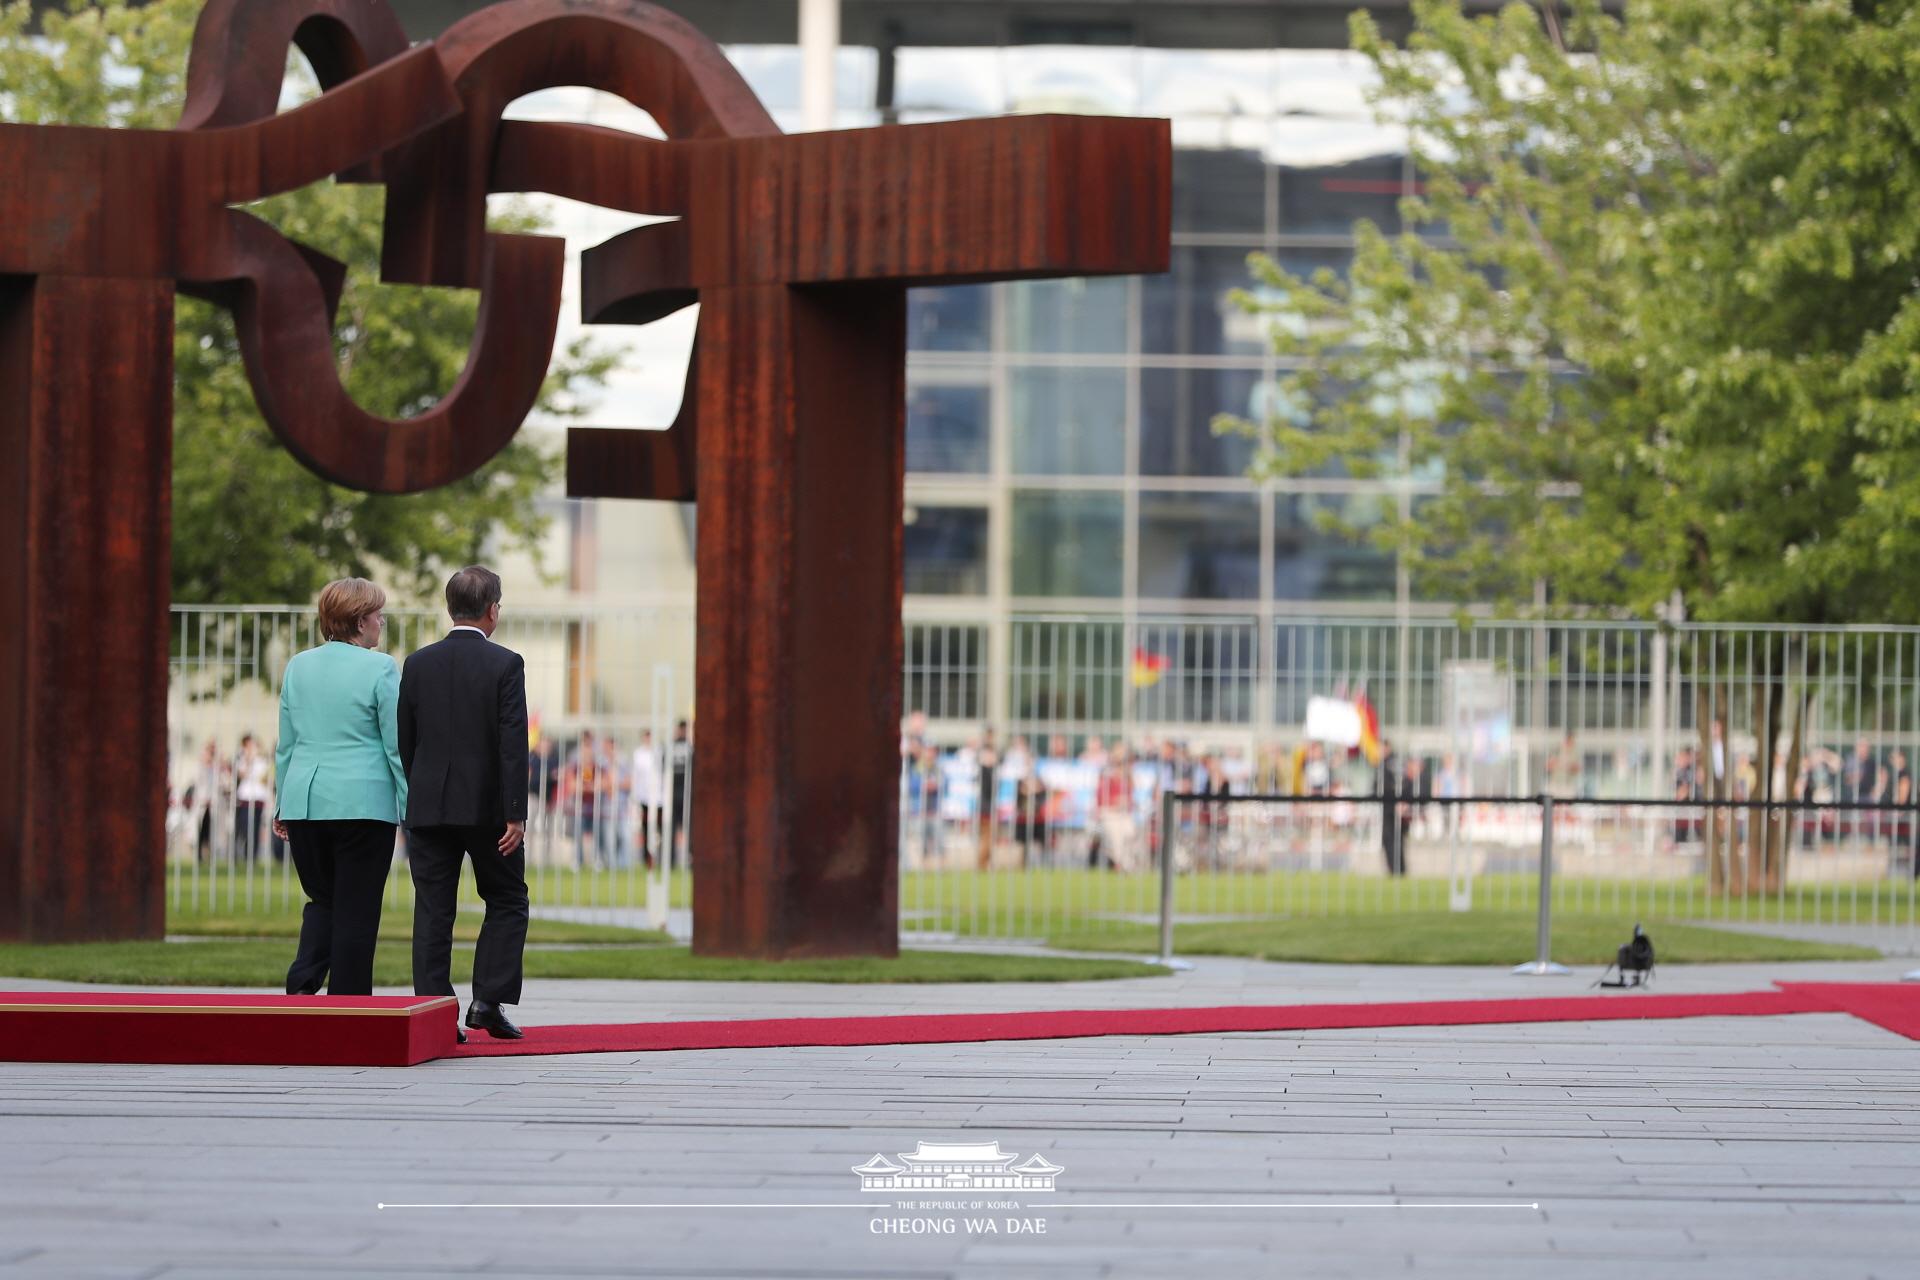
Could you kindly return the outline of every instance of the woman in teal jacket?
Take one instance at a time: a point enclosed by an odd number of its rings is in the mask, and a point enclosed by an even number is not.
[[[276,769],[276,832],[288,841],[294,864],[307,897],[297,953],[287,977],[288,994],[316,994],[325,980],[330,996],[371,995],[374,955],[384,887],[394,851],[396,826],[406,807],[407,783],[398,752],[396,710],[400,675],[392,657],[377,650],[384,624],[384,592],[366,579],[350,578],[331,582],[318,597],[319,626],[327,643],[293,656],[283,675]]]

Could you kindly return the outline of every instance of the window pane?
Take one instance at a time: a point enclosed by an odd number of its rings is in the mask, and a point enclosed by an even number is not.
[[[1170,273],[1143,277],[1142,349],[1146,352],[1213,355],[1228,354],[1261,354],[1265,349],[1265,322],[1233,305],[1227,298],[1231,289],[1253,290],[1255,283],[1246,258],[1253,248],[1180,246],[1173,248]]]
[[[791,109],[797,113],[802,104],[801,95],[802,61],[799,46],[782,44],[726,45],[725,55],[771,113]],[[835,50],[835,99],[837,108],[872,108],[878,75],[878,52],[874,48],[848,44]]]
[[[1258,150],[1207,150],[1180,148],[1174,151],[1173,188],[1173,230],[1182,231],[1260,234],[1266,226],[1266,166]]]
[[[1254,623],[1241,620],[1191,622],[1142,620],[1137,627],[1137,648],[1166,661],[1167,666],[1156,681],[1135,691],[1135,715],[1139,720],[1169,722],[1249,723],[1252,717],[1254,689],[1258,674],[1258,648]]]
[[[1401,227],[1397,204],[1406,192],[1404,156],[1394,153],[1342,157],[1335,152],[1316,159],[1308,147],[1294,160],[1283,149],[1279,175],[1279,231],[1283,234],[1350,234],[1354,222],[1365,217],[1390,234]]]
[[[1215,414],[1230,413],[1257,423],[1268,415],[1271,397],[1258,369],[1146,369],[1141,373],[1140,472],[1144,475],[1189,476],[1244,476],[1253,456],[1255,441],[1239,435],[1215,436],[1210,425]]]
[[[998,48],[956,48],[910,47],[896,51],[894,99],[901,112],[924,117],[954,118],[1001,115],[1007,110],[1002,61]]]
[[[1282,49],[1275,52],[1274,106],[1276,113],[1290,118],[1315,117],[1350,122],[1357,127],[1372,127],[1374,112],[1366,97],[1368,90],[1378,85],[1379,79],[1365,55],[1346,49]]]
[[[1120,719],[1125,711],[1129,656],[1124,652],[1125,629],[1118,620],[1090,619],[1076,622],[1014,618],[1011,631],[1010,686],[1016,733],[1022,732],[1021,722],[1028,722],[1034,732],[1048,732],[1058,720],[1111,721]]]
[[[1138,88],[1137,51],[1128,47],[1047,46],[1031,45],[1007,49],[1003,57],[1010,110],[1017,113],[1052,112],[1083,114],[1137,114]]]
[[[1117,475],[1125,473],[1124,431],[1126,375],[1121,369],[1026,368],[1013,370],[1011,385],[1011,420],[1014,472],[1024,475]]]
[[[1007,286],[1008,320],[1007,338],[1009,350],[1040,353],[1124,353],[1127,345],[1126,325],[1130,286],[1125,278],[1109,277],[1020,282]]]
[[[989,392],[985,386],[916,385],[909,389],[906,421],[907,469],[913,472],[980,474],[989,470]]]
[[[1117,597],[1121,595],[1123,498],[1119,493],[1016,490],[1013,495],[1012,577],[1014,595],[1034,597]]]
[[[987,591],[987,509],[980,507],[940,507],[908,505],[903,533],[904,589],[909,594],[980,595]]]
[[[990,286],[970,285],[920,288],[908,290],[908,329],[910,350],[975,351],[988,349]]]
[[[1365,539],[1365,530],[1384,521],[1384,499],[1377,495],[1280,495],[1276,498],[1274,596],[1284,600],[1391,601],[1397,596],[1394,557]],[[1358,529],[1354,537],[1321,528],[1316,517],[1325,509]]]
[[[1224,232],[1263,235],[1267,225],[1268,167],[1263,153],[1272,118],[1273,56],[1266,50],[1147,50],[1140,51],[1142,93],[1140,115],[1170,117],[1174,145],[1173,226],[1176,231]]]
[[[1255,494],[1143,492],[1140,496],[1138,595],[1162,599],[1258,599],[1259,593],[1260,544],[1258,499]]]
[[[1150,116],[1185,117],[1263,118],[1273,114],[1274,58],[1267,50],[1140,49],[1137,56],[1140,85],[1139,113]]]
[[[976,719],[983,713],[982,696],[986,628],[961,624],[911,622],[904,625],[903,683],[905,708],[910,712],[923,712],[935,719]]]

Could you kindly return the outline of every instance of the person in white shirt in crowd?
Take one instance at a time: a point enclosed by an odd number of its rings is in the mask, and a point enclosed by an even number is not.
[[[250,733],[241,738],[239,755],[235,764],[235,809],[234,842],[235,860],[250,862],[259,857],[267,820],[267,812],[274,799],[271,764]]]
[[[195,832],[196,860],[204,865],[211,861],[215,850],[216,830],[214,815],[226,811],[226,794],[230,788],[231,767],[220,755],[217,740],[209,739],[203,750],[191,793],[191,825]]]
[[[638,832],[639,851],[646,867],[650,869],[654,866],[654,844],[657,823],[662,803],[662,765],[650,731],[643,730],[631,760],[631,801]]]

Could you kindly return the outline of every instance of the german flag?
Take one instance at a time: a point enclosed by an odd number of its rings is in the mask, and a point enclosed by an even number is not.
[[[1169,665],[1169,661],[1166,657],[1137,647],[1132,653],[1131,676],[1132,685],[1137,689],[1149,687],[1157,683]]]
[[[1378,765],[1382,754],[1378,716],[1363,688],[1354,696],[1354,704],[1359,716],[1361,727],[1360,747],[1370,765]]]

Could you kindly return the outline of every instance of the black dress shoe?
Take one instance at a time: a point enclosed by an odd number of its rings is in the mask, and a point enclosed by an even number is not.
[[[456,1023],[456,1030],[457,1042],[460,1046],[468,1044],[468,1037],[466,1031]]]
[[[500,1006],[475,999],[470,1003],[465,1019],[467,1028],[482,1029],[494,1038],[503,1039],[523,1039],[523,1032],[509,1020]]]

